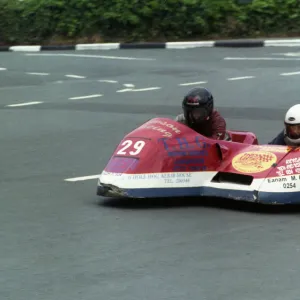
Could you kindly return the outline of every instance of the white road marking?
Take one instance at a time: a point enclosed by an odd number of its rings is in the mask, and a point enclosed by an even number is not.
[[[117,93],[130,92],[139,92],[148,91],[161,89],[161,87],[148,87],[150,88],[134,89],[131,88],[123,89],[116,91]]]
[[[65,77],[74,78],[81,78],[82,79],[87,77],[83,76],[75,75],[69,74],[71,75],[65,75]]]
[[[296,75],[300,75],[300,72],[292,72],[288,73],[282,73],[279,75],[284,76],[289,76]]]
[[[104,50],[119,49],[119,43],[98,43],[96,44],[77,44],[76,46],[76,50]]]
[[[227,78],[227,80],[232,81],[237,80],[241,80],[246,79],[255,78],[255,76],[246,76],[242,77],[239,77]]]
[[[283,40],[277,39],[269,39],[264,41],[264,46],[268,47],[269,46],[293,47],[299,47],[300,45],[300,39],[281,39]]]
[[[201,42],[194,41],[196,42],[193,41],[189,42],[167,42],[166,45],[166,49],[182,49],[200,47],[212,47],[214,43],[214,41],[199,41]]]
[[[300,52],[296,52],[292,53],[293,52],[289,53],[283,53],[284,56],[299,57],[300,56]]]
[[[300,52],[288,52],[286,53],[272,53],[272,55],[276,55],[279,56],[277,55],[289,56],[294,57],[298,57],[300,56]]]
[[[10,47],[10,51],[18,52],[22,52],[26,51],[27,52],[31,51],[35,52],[39,52],[41,48],[41,46],[37,46],[33,45],[32,46],[24,45],[25,46],[20,45],[18,46],[14,46]]]
[[[115,92],[120,93],[131,91],[133,90],[128,88],[126,89],[122,89]]]
[[[133,84],[122,84],[126,87],[135,87],[135,85]]]
[[[118,81],[110,80],[98,80],[99,82],[108,83],[118,83]]]
[[[28,103],[24,103],[14,104],[6,105],[6,107],[13,107],[26,106],[39,104],[44,102],[26,102]]]
[[[74,182],[79,181],[83,181],[92,179],[96,179],[100,177],[101,174],[97,174],[99,175],[82,176],[84,177],[68,178],[63,180],[65,181]]]
[[[204,84],[208,83],[205,81],[201,81],[203,82],[197,82],[183,83],[179,84],[179,86],[184,86],[195,85]]]
[[[224,60],[240,60],[259,61],[295,61],[300,60],[300,58],[286,58],[268,57],[225,57]]]
[[[98,94],[93,94],[95,95],[90,95],[75,97],[69,98],[69,100],[77,100],[84,99],[95,98],[103,96],[104,95]]]
[[[0,71],[8,70],[6,68],[0,68]]]
[[[40,53],[38,54],[29,53],[23,55],[30,56],[51,56],[55,57],[56,56],[71,57],[90,58],[96,58],[121,60],[132,60],[149,61],[153,61],[157,59],[152,58],[142,58],[130,57],[112,56],[93,55],[83,54],[63,54],[59,53],[55,54],[49,53]]]
[[[49,75],[49,73],[42,73],[30,72],[26,72],[26,74],[32,75],[36,75],[45,76]]]
[[[135,89],[131,91],[136,92],[148,91],[161,89],[161,87],[149,87],[149,88]]]

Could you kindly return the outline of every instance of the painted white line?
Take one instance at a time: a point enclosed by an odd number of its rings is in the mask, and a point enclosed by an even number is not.
[[[90,58],[99,58],[103,59],[128,60],[147,61],[154,61],[157,59],[151,58],[142,58],[130,57],[112,56],[93,55],[83,54],[63,54],[59,53],[55,54],[49,53],[40,53],[38,54],[29,53],[23,55],[30,56],[45,56],[60,57],[58,56],[67,57],[71,57]]]
[[[65,75],[65,77],[74,78],[81,78],[82,79],[87,77],[83,76],[75,75],[69,74],[71,75]]]
[[[201,81],[203,82],[197,82],[183,83],[179,84],[179,86],[184,86],[195,85],[204,84],[208,83],[205,81]]]
[[[76,46],[76,50],[104,50],[119,49],[119,43],[99,43],[97,44],[77,44]]]
[[[49,73],[40,73],[30,72],[26,72],[26,74],[32,75],[36,75],[45,76],[49,75]]]
[[[271,39],[266,39],[265,41],[266,43],[275,42],[280,44],[283,43],[288,43],[286,42],[293,43],[300,43],[300,39],[298,38],[293,38],[289,39],[283,38],[285,39],[273,38],[269,38]]]
[[[28,103],[24,103],[14,104],[6,105],[6,107],[13,107],[26,106],[39,104],[44,102],[26,102]]]
[[[131,91],[133,90],[128,88],[126,89],[122,89],[115,92],[120,93]]]
[[[10,51],[19,52],[27,52],[31,51],[35,52],[39,52],[41,48],[41,46],[28,46],[24,45],[26,46],[18,45],[20,46],[14,46],[10,47]]]
[[[118,83],[118,81],[110,80],[98,80],[99,82],[108,83]]]
[[[239,77],[227,78],[227,80],[232,81],[237,80],[241,80],[246,79],[255,78],[255,76],[246,76],[242,77]]]
[[[282,44],[276,43],[272,44],[265,44],[265,47],[271,46],[278,47],[300,47],[300,43],[287,43],[283,44],[282,42]]]
[[[244,61],[242,60],[249,61],[295,61],[300,60],[300,58],[286,58],[268,57],[225,57],[224,60],[237,60]]]
[[[283,40],[277,39],[269,39],[264,41],[264,46],[269,47],[267,46],[272,46],[289,47],[295,47],[295,46],[299,47],[300,45],[300,39],[281,39]]]
[[[289,52],[285,53],[272,53],[272,55],[276,55],[276,56],[280,55],[285,56],[298,57],[300,56],[300,52]]]
[[[0,71],[8,70],[6,68],[0,68]]]
[[[284,76],[289,76],[296,75],[300,75],[300,72],[292,72],[288,73],[282,73],[279,75]]]
[[[136,86],[133,84],[122,84],[126,87],[132,87],[132,88]]]
[[[129,92],[129,91],[133,92],[137,92],[148,91],[161,89],[161,87],[148,87],[150,88],[134,89],[131,88],[123,89],[116,91],[118,93]]]
[[[299,57],[300,56],[300,52],[297,52],[293,53],[285,53],[282,55],[286,56],[295,57]]]
[[[77,100],[84,99],[95,98],[103,96],[104,95],[98,94],[93,94],[95,95],[90,95],[75,97],[69,98],[69,100]]]
[[[73,182],[79,181],[83,181],[92,179],[96,179],[100,177],[101,174],[99,174],[97,175],[84,176],[82,177],[70,178],[64,179],[64,181]]]
[[[166,45],[166,49],[184,49],[188,48],[203,47],[211,47],[214,45],[214,41],[203,41],[195,42],[191,41],[193,42],[167,42]]]
[[[136,92],[148,91],[161,89],[161,87],[149,87],[149,88],[135,89],[131,91]]]

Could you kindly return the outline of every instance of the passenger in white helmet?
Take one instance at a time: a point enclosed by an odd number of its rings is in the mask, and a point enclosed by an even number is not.
[[[270,142],[267,144],[276,145],[298,146],[300,146],[300,104],[298,104],[293,106],[286,112],[284,123],[285,126],[283,130]]]

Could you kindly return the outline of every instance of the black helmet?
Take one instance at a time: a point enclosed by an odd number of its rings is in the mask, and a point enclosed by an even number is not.
[[[192,123],[204,122],[208,120],[211,115],[213,111],[214,105],[214,100],[212,95],[207,89],[203,88],[195,88],[189,91],[182,101],[182,105],[184,116],[187,122],[191,124]]]

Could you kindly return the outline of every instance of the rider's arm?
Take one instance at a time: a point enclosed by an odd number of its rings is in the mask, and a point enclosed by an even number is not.
[[[275,138],[268,143],[268,144],[273,145],[286,145],[285,141],[284,140],[284,130],[282,130]]]
[[[175,117],[175,121],[185,124],[185,119],[183,114],[180,114]]]
[[[226,122],[224,118],[216,111],[214,111],[212,117],[212,132],[213,130],[212,138],[217,139],[224,139],[226,132]]]

